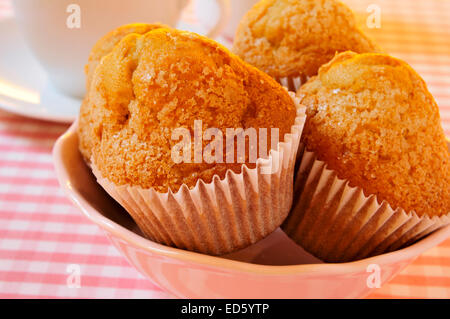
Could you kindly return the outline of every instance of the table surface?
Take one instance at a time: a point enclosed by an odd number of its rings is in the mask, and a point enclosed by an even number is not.
[[[61,190],[55,177],[51,154],[52,144],[69,126],[27,119],[0,110],[0,298],[167,298],[171,296],[152,284],[142,276],[122,258],[99,229],[85,218],[66,198]],[[358,19],[364,30],[371,36],[388,52],[410,63],[426,81],[440,108],[442,121],[446,135],[450,137],[450,1],[438,0],[378,0],[346,0],[347,4],[356,11]],[[426,252],[383,287],[374,290],[368,298],[450,298],[450,238],[439,246]],[[381,8],[381,29],[368,29],[365,22],[368,16],[367,7],[374,2]],[[73,264],[79,265],[81,272],[81,289],[68,288],[68,267]],[[0,19],[14,15],[7,0],[0,0]]]

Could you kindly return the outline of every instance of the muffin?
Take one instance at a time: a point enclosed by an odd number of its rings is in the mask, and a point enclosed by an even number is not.
[[[332,59],[336,52],[351,50],[358,53],[377,52],[381,49],[362,33],[356,25],[353,13],[348,7],[336,0],[262,0],[249,11],[242,20],[237,31],[232,50],[244,60],[270,75],[292,90],[298,88],[309,77],[317,74],[319,67]]]
[[[98,40],[92,49],[89,56],[88,62],[85,67],[86,79],[86,91],[89,92],[92,80],[96,67],[99,65],[102,58],[110,53],[117,44],[126,36],[131,33],[144,34],[152,30],[160,28],[167,28],[167,26],[160,24],[133,23],[131,24],[121,26],[113,30]],[[92,117],[88,113],[92,109],[88,107],[87,97],[88,99],[89,94],[87,94],[83,101],[80,110],[82,116],[80,116],[80,127],[85,127],[91,124],[88,120]],[[89,162],[91,155],[92,144],[85,144],[80,149],[85,160]],[[92,140],[87,136],[81,140],[85,143],[89,143]],[[82,134],[89,132],[86,129],[78,133]]]
[[[123,38],[95,69],[86,105],[90,112],[80,112],[80,149],[83,154],[90,154],[93,171],[99,182],[109,194],[124,206],[148,238],[164,244],[215,255],[227,253],[247,246],[263,238],[279,227],[288,214],[292,201],[293,169],[303,122],[292,96],[269,76],[242,61],[217,43],[192,33],[169,29],[157,29],[141,35],[133,33]],[[252,161],[250,148],[254,147],[250,136],[243,136],[249,150],[242,154],[234,142],[236,133],[228,132],[230,128],[254,129],[257,141],[262,137],[260,129],[277,129],[282,143],[272,142],[275,133],[269,135],[264,146],[272,152]],[[189,137],[188,143],[180,145],[180,130]],[[215,150],[209,154],[215,157],[215,162],[204,157],[208,148]],[[214,139],[206,137],[208,131],[213,133]],[[182,162],[173,154],[182,154]]]
[[[311,78],[297,93],[300,100],[307,108],[307,118],[302,138],[307,150],[303,156],[296,183],[299,199],[292,213],[283,226],[288,235],[306,249],[324,260],[338,262],[354,260],[397,249],[422,237],[439,227],[449,222],[450,204],[450,156],[441,123],[438,106],[420,76],[405,62],[383,54],[343,52],[320,68],[318,76]]]

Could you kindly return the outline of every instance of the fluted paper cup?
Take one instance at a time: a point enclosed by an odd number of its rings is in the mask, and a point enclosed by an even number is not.
[[[303,75],[299,75],[301,76],[289,77],[276,77],[275,80],[284,87],[288,89],[289,91],[293,92],[297,92],[300,87],[307,82],[310,78],[309,76]]]
[[[223,180],[216,175],[210,184],[201,180],[191,189],[184,185],[175,193],[171,191],[164,193],[129,185],[116,185],[101,175],[94,162],[92,168],[99,184],[117,201],[126,209],[146,236],[153,241],[167,245],[211,255],[220,255],[244,248],[264,238],[278,228],[286,218],[291,208],[293,193],[293,178],[297,151],[305,119],[305,109],[299,103],[294,94],[290,93],[297,106],[297,116],[289,134],[284,135],[284,141],[279,143],[277,150],[271,150],[267,159],[258,159],[255,168],[249,168],[243,163],[240,174],[229,170]]]
[[[450,213],[439,217],[419,216],[413,211],[407,212],[400,208],[394,209],[385,201],[380,202],[375,195],[366,196],[361,188],[350,186],[348,181],[337,177],[336,172],[327,168],[325,162],[317,160],[314,153],[306,151],[304,146],[301,142],[298,153],[299,162],[294,185],[294,197],[292,210],[282,227],[288,236],[310,253],[327,262],[347,262],[365,258],[396,250],[411,244],[429,234],[435,230],[450,223]]]

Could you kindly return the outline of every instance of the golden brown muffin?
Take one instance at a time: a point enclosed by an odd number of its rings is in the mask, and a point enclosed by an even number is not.
[[[130,34],[120,42],[96,69],[85,108],[90,112],[80,112],[80,148],[83,154],[92,154],[94,162],[103,176],[117,185],[133,185],[164,192],[170,189],[175,192],[183,183],[192,188],[200,178],[208,184],[216,173],[222,179],[229,168],[238,173],[242,164],[212,163],[186,163],[176,164],[171,157],[171,150],[180,141],[170,138],[175,128],[189,128],[193,139],[194,120],[202,120],[203,131],[209,128],[218,128],[226,135],[226,128],[279,128],[281,138],[291,130],[296,114],[294,103],[286,91],[270,77],[239,59],[217,43],[192,33],[166,29],[157,29],[142,35]],[[203,146],[211,142],[203,140]]]
[[[86,84],[87,86],[87,90],[89,90],[90,84],[95,70],[98,65],[103,57],[111,52],[116,45],[127,35],[131,33],[144,34],[152,30],[160,28],[167,28],[167,26],[158,23],[152,24],[136,23],[124,25],[117,28],[113,30],[98,40],[92,49],[89,56],[88,63],[85,67],[85,71],[87,78]]]
[[[341,52],[349,50],[360,53],[367,52],[379,52],[379,48],[357,28],[353,12],[346,6],[337,0],[263,0],[258,3],[245,15],[238,28],[232,50],[244,60],[276,78],[289,77],[300,77],[316,75],[320,66],[332,59],[336,52]]]
[[[399,207],[408,212],[414,210],[420,216],[441,216],[450,212],[450,158],[440,120],[438,106],[420,76],[405,62],[383,54],[356,54],[349,51],[336,56],[333,60],[320,68],[318,76],[311,78],[298,92],[298,96],[307,107],[307,118],[303,138],[308,149],[312,151],[342,178],[349,180],[352,186],[360,186],[367,194],[376,194],[379,200],[386,200],[394,209]]]

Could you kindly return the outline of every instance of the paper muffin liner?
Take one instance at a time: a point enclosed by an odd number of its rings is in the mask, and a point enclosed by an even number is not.
[[[300,87],[307,82],[310,78],[309,76],[303,75],[299,75],[301,76],[291,77],[279,77],[275,78],[276,81],[284,87],[288,89],[288,91],[295,92],[297,92]]]
[[[297,116],[289,134],[285,134],[283,142],[279,142],[276,150],[271,150],[267,159],[258,159],[255,168],[249,168],[243,163],[240,174],[229,170],[223,180],[216,175],[210,184],[199,180],[194,188],[190,189],[185,184],[175,193],[170,191],[163,193],[150,189],[126,185],[119,186],[104,178],[93,163],[92,170],[99,184],[117,201],[127,210],[142,231],[150,240],[167,245],[211,255],[220,255],[244,248],[262,239],[278,228],[286,218],[292,206],[294,169],[297,151],[305,120],[305,110],[293,94],[289,93],[297,106]]]
[[[450,213],[439,217],[419,216],[413,211],[407,213],[401,208],[394,209],[385,201],[380,203],[375,195],[366,196],[361,188],[350,186],[348,180],[338,178],[336,172],[327,168],[324,162],[318,160],[313,152],[306,151],[303,143],[299,145],[298,157],[299,161],[294,184],[294,197],[292,210],[282,227],[288,236],[310,253],[326,262],[347,262],[365,258],[396,250],[409,245],[439,228],[450,223]]]

